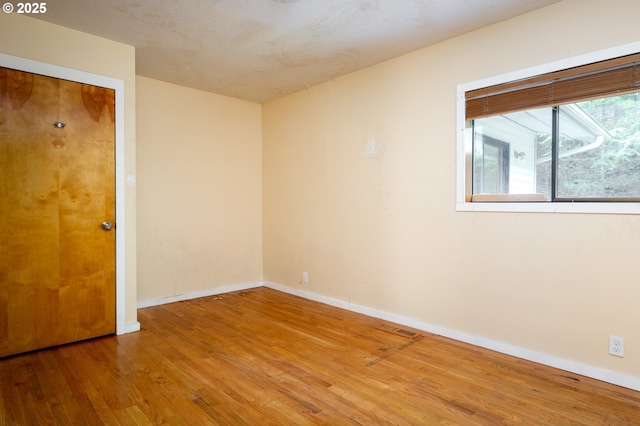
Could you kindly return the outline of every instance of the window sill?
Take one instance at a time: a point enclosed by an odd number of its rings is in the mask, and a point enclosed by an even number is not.
[[[476,194],[472,195],[472,202],[546,202],[546,198],[544,194],[534,193],[536,194]]]
[[[496,202],[481,202],[477,201],[471,202],[465,202],[464,201],[456,203],[456,211],[495,212],[546,213],[566,213],[589,214],[640,214],[640,202],[529,202],[531,201],[523,202],[506,201]]]

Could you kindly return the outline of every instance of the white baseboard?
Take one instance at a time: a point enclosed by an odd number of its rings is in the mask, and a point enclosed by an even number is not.
[[[140,323],[137,321],[131,323],[125,324],[125,329],[123,334],[125,334],[140,331]]]
[[[181,301],[227,293],[230,292],[250,289],[263,286],[264,282],[257,282],[255,283],[251,283],[231,285],[227,286],[193,292],[189,293],[149,300],[138,301],[137,308],[139,309],[171,303]]]
[[[577,374],[634,390],[640,391],[640,378],[631,376],[553,356],[478,336],[474,336],[454,330],[418,321],[399,315],[350,303],[305,291],[270,282],[264,282],[264,286],[269,288],[358,313],[403,325],[491,350]]]

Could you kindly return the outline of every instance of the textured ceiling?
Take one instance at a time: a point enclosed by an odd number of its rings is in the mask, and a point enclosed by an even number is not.
[[[131,45],[136,47],[136,71],[139,75],[260,103],[323,82],[467,32],[555,3],[560,0],[108,0],[60,0],[49,2],[46,14],[38,15],[40,19]]]

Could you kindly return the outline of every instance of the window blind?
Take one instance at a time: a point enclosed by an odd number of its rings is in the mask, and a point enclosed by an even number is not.
[[[465,93],[466,120],[536,108],[554,106],[591,99],[640,91],[640,53],[545,74],[529,78],[470,91]]]

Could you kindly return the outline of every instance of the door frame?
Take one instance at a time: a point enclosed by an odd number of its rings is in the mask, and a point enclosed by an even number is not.
[[[116,275],[116,334],[120,335],[128,332],[137,331],[139,326],[135,327],[138,323],[132,324],[132,328],[126,326],[126,303],[125,266],[126,262],[125,249],[125,235],[126,230],[125,221],[125,165],[124,90],[124,81],[117,79],[59,66],[0,53],[0,66],[4,67],[51,77],[113,89],[115,93],[115,181],[116,222],[117,226],[115,263]],[[130,180],[136,178],[131,176]]]

